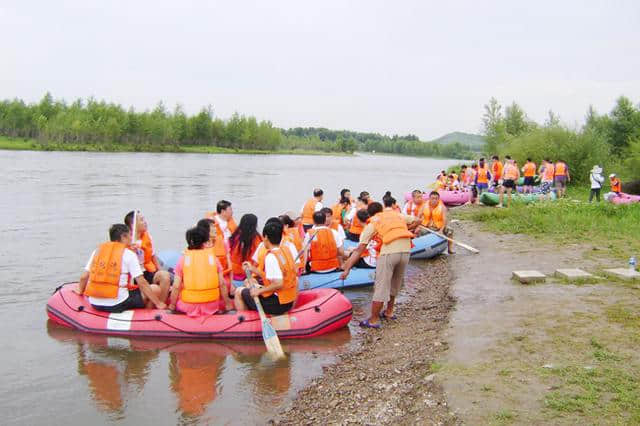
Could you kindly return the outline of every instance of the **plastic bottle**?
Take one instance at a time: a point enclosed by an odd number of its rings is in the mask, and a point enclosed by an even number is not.
[[[631,257],[629,260],[629,267],[630,269],[635,271],[637,263],[636,257]]]

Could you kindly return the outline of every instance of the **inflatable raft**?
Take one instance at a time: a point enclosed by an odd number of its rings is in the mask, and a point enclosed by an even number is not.
[[[545,195],[539,194],[512,194],[512,200],[518,202],[523,202],[527,204],[534,202],[547,199]],[[490,206],[495,206],[499,204],[499,195],[494,193],[488,192],[484,192],[479,196],[479,201],[485,205]],[[556,194],[551,190],[549,200],[556,200]],[[504,196],[506,201],[508,196],[505,192]]]
[[[610,193],[605,194],[604,198],[608,201],[614,204],[625,204],[640,203],[640,195],[633,195],[624,193],[616,194],[612,192],[608,192]]]
[[[438,190],[441,199],[446,206],[457,206],[462,205],[470,201],[472,195],[471,191],[462,189],[464,190],[448,191],[450,190]],[[409,202],[412,198],[412,192],[410,191],[404,194],[405,201]],[[423,199],[428,202],[429,196],[429,192],[423,193]]]
[[[141,337],[204,339],[242,339],[249,340],[262,338],[261,324],[258,313],[253,311],[232,312],[223,314],[191,318],[185,315],[154,309],[137,309],[125,311],[121,313],[108,313],[95,310],[89,303],[87,298],[72,291],[76,283],[61,285],[50,298],[47,304],[47,314],[52,321],[63,326],[89,333]],[[352,317],[352,306],[350,301],[338,291],[333,289],[317,289],[300,293],[295,307],[286,314],[271,317],[272,323],[281,339],[292,339],[309,338],[322,335],[346,326]]]
[[[413,247],[411,250],[411,259],[428,259],[436,256],[444,252],[447,248],[447,240],[444,239],[434,234],[429,234],[412,239]],[[345,250],[356,247],[357,243],[346,239],[344,245]]]
[[[327,273],[313,273],[302,275],[299,279],[298,289],[301,291],[320,288],[330,288],[341,289],[372,285],[375,280],[375,269],[353,268],[350,272],[346,280],[341,280],[340,275],[342,271]],[[166,269],[172,271],[176,264],[180,256],[179,252],[166,250],[156,255]],[[233,284],[237,287],[244,285],[243,281],[233,280]],[[352,243],[351,247],[355,247],[357,243]],[[345,244],[345,248],[350,247]]]

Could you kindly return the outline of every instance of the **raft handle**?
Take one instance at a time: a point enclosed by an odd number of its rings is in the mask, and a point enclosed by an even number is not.
[[[245,319],[243,315],[239,315],[237,318],[240,323],[242,323]]]
[[[153,318],[157,321],[160,321],[162,319],[162,315],[158,314]]]

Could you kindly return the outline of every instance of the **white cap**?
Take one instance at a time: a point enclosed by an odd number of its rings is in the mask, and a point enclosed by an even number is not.
[[[612,178],[616,176],[616,174],[611,174],[610,173],[609,178]]]

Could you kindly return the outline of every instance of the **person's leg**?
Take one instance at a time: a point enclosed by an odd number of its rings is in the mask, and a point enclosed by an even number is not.
[[[161,287],[155,284],[151,284],[150,286],[151,290],[154,294],[161,302],[165,302],[166,298],[165,299],[161,299]],[[145,301],[146,308],[149,309],[154,309],[155,307],[154,303],[149,299],[143,296],[143,300]]]
[[[504,191],[504,187],[501,186],[498,188],[495,189],[499,189],[499,204],[496,206],[499,207],[503,207]]]
[[[379,256],[377,263],[375,280],[374,285],[374,293],[372,297],[371,314],[368,320],[369,324],[373,325],[378,324],[380,320],[379,316],[384,304],[389,301],[390,293],[391,280],[393,272],[392,255],[385,254]]]
[[[444,231],[444,235],[450,238],[451,240],[453,237],[453,232],[451,228],[447,227],[445,227]],[[448,253],[451,254],[455,254],[454,250],[453,249],[453,242],[450,240],[448,240]]]
[[[510,203],[511,205],[512,193],[512,187],[508,187],[507,190],[507,207]]]
[[[154,275],[153,280],[153,284],[158,285],[160,289],[160,293],[159,297],[161,301],[165,302],[168,296],[171,282],[171,280],[169,272],[165,270],[158,270]]]
[[[593,199],[595,193],[595,189],[592,188],[590,191],[589,199],[588,202],[591,203]]]
[[[409,253],[397,253],[390,256],[393,256],[394,266],[391,278],[390,297],[384,314],[389,318],[394,314],[395,303],[396,297],[402,288],[403,286],[406,269],[409,259]]]
[[[600,194],[601,190],[602,189],[598,188],[596,190],[596,199],[599,204],[600,201]]]
[[[247,310],[246,305],[244,302],[242,295],[242,291],[246,288],[244,287],[238,287],[236,290],[234,299],[234,303],[237,311],[242,311]]]

